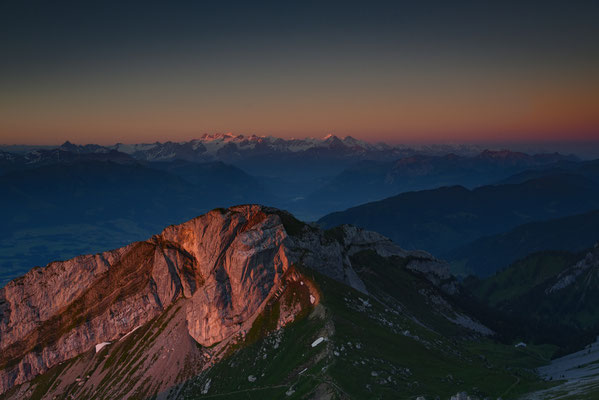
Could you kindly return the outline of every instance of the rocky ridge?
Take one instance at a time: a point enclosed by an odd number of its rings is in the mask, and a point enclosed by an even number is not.
[[[180,225],[167,227],[161,234],[116,250],[51,263],[47,267],[33,269],[23,277],[13,280],[0,290],[0,393],[92,348],[99,343],[115,341],[159,316],[180,300],[184,299],[185,326],[189,335],[201,346],[223,345],[230,339],[248,331],[256,317],[268,302],[283,291],[289,274],[297,276],[294,265],[306,266],[364,292],[367,288],[351,266],[350,255],[365,249],[374,250],[382,256],[418,257],[418,269],[424,266],[429,276],[441,276],[445,273],[442,264],[425,253],[406,252],[381,235],[348,226],[340,227],[332,234],[302,223],[286,212],[255,205],[247,205],[215,210]],[[281,315],[278,326],[284,326],[302,307],[292,307]],[[311,299],[318,299],[317,290],[309,287]]]

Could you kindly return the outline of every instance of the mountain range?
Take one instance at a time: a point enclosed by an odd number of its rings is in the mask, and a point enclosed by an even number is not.
[[[381,142],[375,144],[348,136],[343,139],[331,134],[322,138],[288,139],[272,136],[240,135],[226,134],[205,134],[198,138],[184,142],[162,142],[131,144],[118,143],[114,145],[105,146],[93,144],[76,145],[68,141],[62,145],[55,147],[69,152],[85,154],[96,153],[106,153],[113,150],[130,155],[139,160],[150,161],[161,161],[179,159],[190,161],[229,161],[272,153],[298,153],[307,152],[322,153],[323,149],[337,150],[337,156],[348,156],[355,158],[361,154],[377,153],[379,156],[384,154],[393,159],[408,154],[420,153],[427,154],[444,154],[452,151],[461,154],[475,154],[485,149],[475,145],[417,145],[412,146],[398,145],[391,145]],[[52,146],[37,146],[31,152],[38,152],[52,149]],[[13,153],[17,150],[14,146],[7,146],[6,151]],[[19,152],[26,152],[32,148],[23,147]]]
[[[473,274],[480,277],[484,277],[492,275],[497,271],[532,253],[548,250],[578,253],[591,247],[599,238],[599,210],[594,210],[589,212],[560,218],[524,224],[506,232],[483,237],[445,254],[445,258],[452,263],[452,270],[462,275]]]
[[[359,204],[380,199],[404,192],[436,188],[458,184],[467,188],[472,188],[502,180],[525,171],[543,170],[560,163],[571,163],[577,166],[576,157],[557,154],[529,154],[504,150],[497,151],[485,150],[475,155],[459,155],[452,153],[441,155],[420,154],[401,158],[390,162],[380,161],[361,161],[349,167],[307,197],[305,202],[313,208],[328,212],[345,209]]]
[[[597,246],[596,229],[599,189],[594,163],[550,158],[548,168],[537,164],[495,184],[472,188],[453,186],[407,193],[326,216],[315,224],[303,223],[287,212],[271,207],[251,205],[218,208],[193,219],[211,206],[246,198],[275,199],[258,179],[224,162],[157,161],[85,159],[85,153],[67,152],[81,156],[0,174],[0,183],[7,191],[2,210],[5,251],[45,235],[51,238],[49,247],[38,247],[32,257],[55,257],[57,233],[71,252],[110,247],[117,249],[56,261],[21,276],[24,267],[7,265],[6,283],[0,290],[0,399],[80,398],[85,399],[123,398],[186,399],[210,396],[233,398],[486,398],[516,398],[557,385],[543,380],[532,370],[548,363],[551,357],[580,349],[599,333],[599,322],[595,317]],[[472,275],[461,282],[450,273],[457,265]],[[28,260],[26,255],[14,252],[2,262]],[[451,260],[451,265],[423,251],[421,247]],[[161,226],[186,221],[153,235]],[[366,228],[386,233],[392,240]]]
[[[438,256],[449,254],[456,249],[480,238],[505,232],[525,223],[557,218],[599,209],[599,185],[596,180],[576,173],[549,173],[549,174],[515,184],[488,185],[470,189],[460,186],[441,187],[436,189],[404,193],[399,195],[327,215],[317,222],[324,227],[331,227],[340,224],[351,224],[379,232],[408,248],[424,248]]]
[[[57,148],[41,148],[22,153],[0,151],[0,174],[60,163],[83,161],[111,161],[117,163],[138,163],[151,167],[175,163],[177,170],[189,178],[193,176],[194,164],[219,162],[238,168],[258,181],[268,191],[278,197],[270,203],[290,210],[306,219],[315,219],[331,212],[403,192],[457,184],[470,187],[491,183],[533,168],[545,168],[565,162],[577,163],[576,157],[557,154],[528,154],[503,150],[493,151],[476,146],[393,146],[383,143],[372,144],[349,137],[343,139],[330,135],[322,139],[291,139],[223,134],[205,136],[186,142],[173,142],[103,146],[93,144],[77,145],[67,142]],[[189,171],[183,171],[185,165],[189,166]]]
[[[4,222],[0,230],[1,285],[24,272],[32,265],[43,265],[54,259],[66,259],[79,254],[107,250],[146,237],[166,224],[183,221],[214,208],[254,202],[286,209],[305,220],[314,220],[328,213],[400,193],[446,185],[461,185],[469,189],[480,185],[552,172],[582,175],[592,180],[596,163],[558,154],[529,154],[507,151],[481,150],[473,146],[434,146],[413,148],[368,143],[348,137],[342,139],[332,136],[321,139],[290,140],[270,137],[219,135],[207,135],[191,142],[103,146],[91,144],[78,146],[68,142],[56,148],[18,149],[29,151],[0,152],[0,186],[7,195],[0,198]],[[443,256],[449,255],[426,243],[411,243],[408,239],[403,245],[427,249]]]

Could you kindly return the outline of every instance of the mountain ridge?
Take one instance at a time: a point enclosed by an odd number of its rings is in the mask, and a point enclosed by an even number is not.
[[[441,156],[455,153],[457,156],[477,157],[481,159],[510,161],[514,162],[524,157],[526,153],[501,149],[496,150],[480,145],[392,145],[382,142],[373,143],[348,136],[341,138],[331,134],[321,138],[287,139],[273,136],[237,135],[229,134],[205,134],[198,138],[187,141],[175,142],[171,141],[147,143],[103,145],[91,144],[78,145],[67,141],[59,146],[45,146],[23,153],[0,150],[0,160],[13,159],[17,158],[27,163],[34,163],[54,157],[59,158],[61,153],[65,157],[70,153],[83,157],[115,156],[119,153],[125,162],[126,157],[141,161],[164,161],[178,159],[197,162],[216,161],[233,162],[267,154],[285,154],[289,156],[300,154],[308,157],[326,154],[330,157],[350,157],[354,159],[390,160],[421,155],[432,156]],[[552,154],[546,154],[538,160],[544,157],[546,162],[550,161]],[[574,160],[573,155],[563,157]],[[331,149],[332,152],[322,153]]]
[[[532,168],[545,169],[559,162],[576,162],[574,158],[556,153],[548,154],[529,154],[504,150],[495,151],[487,149],[474,155],[460,155],[453,153],[442,155],[419,154],[406,156],[394,161],[366,160],[355,163],[347,168],[307,196],[304,202],[327,212],[338,211],[364,203],[410,191],[432,189],[445,186],[460,185],[470,188],[490,184],[524,170]]]
[[[579,214],[519,225],[511,230],[491,236],[485,236],[445,254],[445,258],[452,263],[454,274],[459,267],[460,273],[465,275],[471,273],[481,277],[491,274],[498,270],[531,253],[546,250],[556,250],[578,252],[591,247],[599,237],[599,210],[594,210],[583,214]]]
[[[173,225],[146,241],[134,243],[120,249],[49,264],[46,268],[36,268],[0,289],[0,391],[4,392],[14,385],[23,383],[57,365],[86,351],[97,344],[114,341],[159,316],[180,299],[184,299],[187,333],[202,347],[224,346],[239,335],[245,335],[268,302],[279,296],[292,281],[297,282],[301,275],[293,266],[299,263],[366,293],[366,285],[353,269],[349,256],[367,249],[386,257],[413,257],[406,266],[442,284],[443,290],[453,291],[447,266],[423,252],[406,252],[380,235],[350,227],[341,227],[333,237],[297,220],[286,212],[256,205],[247,205],[215,210],[180,225]],[[310,301],[302,306],[292,302],[281,310],[277,326],[283,326],[305,307],[314,307],[320,295],[306,278],[301,290]],[[21,304],[23,298],[28,298],[27,304]]]
[[[453,249],[484,236],[503,232],[524,223],[565,216],[593,210],[599,208],[599,185],[594,181],[578,174],[564,173],[545,176],[516,184],[492,185],[483,186],[470,190],[462,186],[451,186],[428,190],[409,192],[327,215],[317,222],[326,228],[341,224],[351,224],[379,232],[408,248],[423,248],[438,256],[442,256]]]

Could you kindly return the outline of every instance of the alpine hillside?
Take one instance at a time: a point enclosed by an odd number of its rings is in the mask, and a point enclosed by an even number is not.
[[[381,235],[345,225],[327,231],[302,223],[286,212],[253,204],[214,210],[180,225],[173,225],[149,239],[111,251],[51,263],[43,268],[36,268],[0,289],[0,389],[3,399],[105,399],[122,398],[188,399],[217,394],[229,398],[404,398],[450,396],[464,390],[478,396],[512,396],[545,386],[529,368],[546,363],[547,352],[541,348],[522,351],[493,341],[494,332],[455,304],[461,290],[444,263],[421,251],[405,251]]]

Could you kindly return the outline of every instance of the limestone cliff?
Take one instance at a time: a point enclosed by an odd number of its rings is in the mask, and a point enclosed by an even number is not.
[[[418,266],[427,265],[426,272],[435,271],[439,263],[426,254],[405,252],[382,236],[348,226],[326,232],[300,222],[286,212],[256,205],[246,205],[212,211],[180,225],[167,227],[162,233],[142,242],[133,243],[123,248],[94,255],[80,256],[67,261],[54,262],[43,268],[36,268],[0,289],[0,394],[65,361],[92,349],[99,343],[116,341],[137,328],[157,318],[179,300],[183,300],[179,317],[191,338],[204,348],[224,343],[232,338],[247,332],[267,303],[284,291],[290,281],[290,272],[297,281],[298,273],[292,270],[295,265],[306,266],[366,293],[366,287],[352,267],[349,256],[367,248],[383,255],[418,256]],[[302,310],[292,305],[281,316],[277,326],[283,326]],[[319,297],[316,289],[306,285],[311,301]]]

